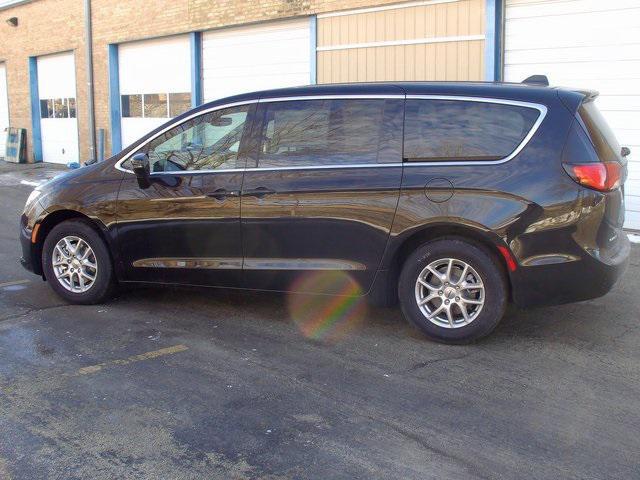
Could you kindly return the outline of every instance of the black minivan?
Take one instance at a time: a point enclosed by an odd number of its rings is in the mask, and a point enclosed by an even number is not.
[[[432,339],[453,343],[465,343],[490,333],[501,319],[508,301],[524,308],[590,299],[607,293],[625,270],[630,246],[623,229],[627,148],[621,148],[594,104],[596,93],[535,85],[496,83],[433,83],[421,82],[330,85],[289,88],[241,95],[204,104],[168,122],[106,161],[69,172],[37,188],[28,199],[21,222],[22,264],[45,279],[62,298],[75,303],[104,302],[118,283],[175,284],[342,295],[341,284],[298,282],[300,275],[321,271],[340,272],[359,286],[357,291],[378,304],[391,305],[399,300],[405,317]]]

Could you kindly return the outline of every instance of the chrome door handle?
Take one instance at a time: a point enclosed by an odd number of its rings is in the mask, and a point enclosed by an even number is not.
[[[269,189],[265,187],[257,187],[257,188],[245,191],[241,194],[244,196],[252,196],[258,198],[262,198],[266,196],[266,195],[270,195],[276,193],[274,190]]]

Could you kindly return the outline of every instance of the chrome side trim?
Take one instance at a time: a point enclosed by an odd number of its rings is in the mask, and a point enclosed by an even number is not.
[[[347,99],[405,99],[405,94],[364,94],[360,95],[354,94],[337,94],[335,95],[305,96],[278,97],[268,98],[260,98],[258,102],[261,103],[265,103],[289,101],[310,100],[324,100]]]
[[[178,268],[201,269],[242,269],[242,258],[225,258],[221,257],[219,258],[150,258],[137,260],[132,263],[133,267],[152,268]]]
[[[435,161],[415,162],[404,162],[404,166],[454,166],[487,165],[493,165],[505,163],[511,160],[521,152],[535,134],[546,116],[548,110],[546,106],[541,104],[511,100],[483,97],[448,96],[434,95],[406,95],[407,100],[413,99],[463,101],[501,104],[518,106],[535,109],[539,111],[539,116],[538,118],[520,144],[507,156],[501,159],[485,161],[453,161],[439,162]]]
[[[283,258],[245,258],[243,266],[244,270],[332,270],[349,271],[366,270],[366,266],[361,263],[348,260],[336,259],[298,258],[291,259]]]
[[[332,270],[349,271],[366,270],[366,266],[362,263],[346,260],[337,259],[297,258],[292,259],[278,258],[244,258],[244,265],[242,258],[233,257],[227,258],[223,257],[203,258],[149,258],[136,260],[132,263],[133,267],[142,268],[176,268],[234,270],[240,269],[253,270]]]
[[[178,125],[198,116],[215,111],[236,106],[260,103],[306,100],[357,99],[410,99],[466,101],[512,105],[535,109],[539,111],[539,117],[523,140],[510,155],[501,159],[486,161],[434,161],[373,164],[333,165],[274,167],[260,168],[256,167],[231,169],[182,171],[170,172],[152,172],[151,176],[164,175],[193,175],[219,173],[236,173],[260,171],[313,170],[336,169],[369,168],[382,168],[403,166],[410,167],[463,166],[493,165],[505,163],[517,156],[533,137],[545,118],[548,110],[546,106],[541,104],[511,100],[483,97],[428,95],[341,95],[300,96],[280,97],[257,99],[220,105],[199,111],[188,116],[180,121],[171,124],[146,141],[141,147]],[[131,170],[122,168],[122,163],[129,159],[136,151],[132,151],[115,164],[115,168],[121,171],[132,174]]]

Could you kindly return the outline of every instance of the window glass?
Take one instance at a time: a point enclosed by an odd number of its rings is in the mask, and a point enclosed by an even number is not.
[[[144,110],[144,118],[163,118],[168,117],[167,106],[167,94],[144,94],[143,102]]]
[[[67,99],[69,114],[69,118],[76,118],[76,99],[74,98],[69,98]]]
[[[579,109],[578,113],[584,124],[597,153],[599,158],[603,161],[616,161],[621,148],[613,132],[597,107],[593,100],[582,104]]]
[[[142,97],[141,93],[136,95],[122,95],[122,117],[142,117]]]
[[[399,147],[400,143],[402,106],[400,101],[370,100],[302,100],[296,101],[266,103],[261,105],[259,117],[263,119],[260,149],[259,150],[258,167],[319,166],[326,165],[362,164],[393,161],[400,161]],[[389,139],[393,140],[394,135],[396,140],[395,159],[392,151],[388,151]]]
[[[41,118],[53,118],[53,100],[51,99],[41,99],[40,102],[41,114]]]
[[[65,99],[61,98],[53,99],[54,118],[68,118],[69,116],[68,111],[68,107]]]
[[[501,159],[511,154],[524,139],[541,113],[533,108],[495,103],[453,100],[408,100],[406,104],[404,144],[404,156],[409,161],[442,161],[453,160],[476,161]]]
[[[191,94],[187,92],[188,93],[169,93],[169,116],[174,117],[179,115],[187,111],[191,108]]]
[[[138,151],[148,153],[151,172],[229,169],[237,168],[237,159],[240,142],[247,119],[248,106],[242,106],[208,113],[183,123],[164,133],[147,144]],[[123,166],[128,169],[132,169],[128,160]]]

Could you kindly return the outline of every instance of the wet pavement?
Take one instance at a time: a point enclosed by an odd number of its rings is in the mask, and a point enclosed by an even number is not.
[[[511,310],[492,336],[473,346],[451,347],[429,342],[404,322],[398,310],[362,307],[362,318],[352,320],[331,343],[291,318],[297,311],[287,296],[200,289],[129,288],[104,306],[72,306],[57,298],[42,280],[19,266],[18,219],[32,183],[59,173],[59,169],[0,164],[0,479],[110,479],[115,478],[228,479],[351,478],[430,479],[495,478],[638,478],[640,474],[640,248],[634,246],[631,265],[623,280],[609,295],[589,302],[527,311]]]

